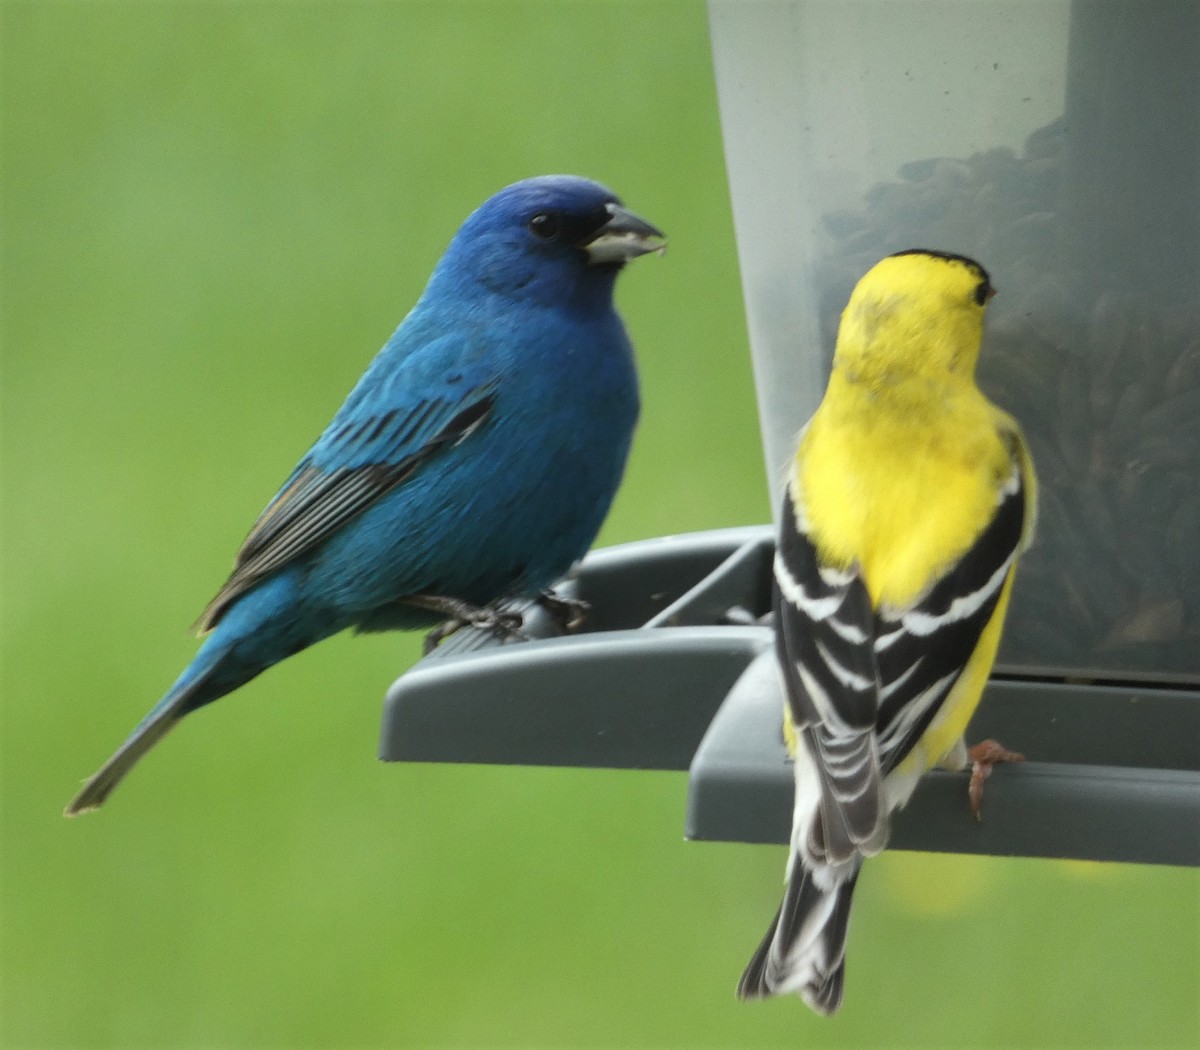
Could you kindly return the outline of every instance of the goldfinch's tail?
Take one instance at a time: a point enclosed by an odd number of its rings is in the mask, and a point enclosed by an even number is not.
[[[808,869],[797,857],[793,857],[784,900],[776,917],[742,976],[737,989],[738,997],[743,1000],[764,998],[777,994],[798,993],[815,1012],[825,1015],[834,1013],[840,1005],[843,991],[845,946],[852,894],[861,867],[858,858],[846,864]]]

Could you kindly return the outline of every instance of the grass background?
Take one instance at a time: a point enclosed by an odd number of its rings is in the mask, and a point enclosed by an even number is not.
[[[871,863],[858,890],[844,1012],[823,1022],[794,1000],[738,1006],[731,988],[778,901],[784,849],[682,842],[683,775],[383,765],[373,759],[383,691],[418,655],[415,636],[338,637],[302,654],[184,724],[100,814],[68,823],[61,806],[171,681],[195,648],[185,630],[222,579],[245,530],[413,300],[457,223],[495,188],[533,173],[568,170],[601,179],[672,236],[669,256],[640,262],[623,278],[618,298],[640,353],[646,409],[626,481],[600,542],[768,520],[704,11],[700,3],[4,2],[0,7],[3,156],[2,567],[0,1042],[7,1047],[740,1046],[1190,1046],[1200,1040],[1200,883],[1188,871],[890,853]]]

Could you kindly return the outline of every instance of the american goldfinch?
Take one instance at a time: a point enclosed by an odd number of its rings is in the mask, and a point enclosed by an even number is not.
[[[795,807],[784,902],[737,988],[743,1000],[795,991],[819,1014],[834,1013],[843,996],[845,942],[852,894],[863,859],[884,849],[891,813],[906,803],[923,773],[937,764],[958,769],[975,759],[974,789],[994,762],[1021,758],[990,741],[968,752],[962,738],[995,659],[1018,556],[1030,542],[1035,512],[1036,478],[1018,424],[984,397],[974,381],[986,304],[994,292],[986,270],[970,258],[914,249],[882,259],[856,285],[841,319],[830,380],[822,401],[802,433],[788,479],[775,564],[776,649],[786,691],[785,732],[795,762]]]

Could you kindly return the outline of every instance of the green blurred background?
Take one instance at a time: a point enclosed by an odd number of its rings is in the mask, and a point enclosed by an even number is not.
[[[491,191],[528,174],[567,170],[601,179],[672,236],[669,255],[637,263],[618,296],[640,354],[646,408],[627,478],[601,543],[769,519],[703,8],[700,3],[96,3],[2,2],[3,143],[2,1040],[4,1047],[569,1046],[1188,1046],[1200,1041],[1200,884],[1190,871],[890,853],[871,863],[856,895],[846,1007],[834,1021],[818,1020],[797,1000],[738,1006],[732,986],[779,900],[784,849],[682,842],[683,775],[382,765],[374,757],[383,691],[418,655],[415,636],[339,637],[297,657],[191,720],[143,765],[103,812],[69,823],[61,806],[171,681],[195,648],[185,631],[222,579],[245,530],[408,307],[458,222]]]

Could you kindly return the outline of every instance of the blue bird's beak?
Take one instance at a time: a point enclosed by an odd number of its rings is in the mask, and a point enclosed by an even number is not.
[[[605,206],[610,216],[609,220],[595,232],[592,238],[581,246],[586,253],[590,264],[622,264],[639,256],[650,253],[664,253],[666,248],[666,236],[651,224],[619,205],[611,202]]]

